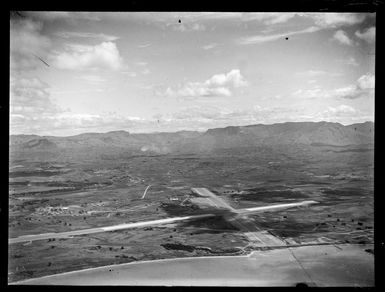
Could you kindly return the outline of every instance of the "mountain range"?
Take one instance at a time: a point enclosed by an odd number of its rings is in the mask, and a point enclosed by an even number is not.
[[[10,152],[50,151],[96,149],[109,151],[113,149],[128,150],[136,152],[158,153],[163,154],[174,152],[190,152],[209,151],[215,149],[221,149],[273,145],[297,145],[295,144],[340,146],[374,144],[374,122],[359,123],[345,126],[339,123],[323,122],[287,122],[268,125],[260,124],[244,126],[233,126],[209,129],[205,132],[191,131],[182,131],[170,133],[166,132],[138,134],[125,131],[115,131],[104,133],[87,133],[64,137],[29,135],[10,135]]]

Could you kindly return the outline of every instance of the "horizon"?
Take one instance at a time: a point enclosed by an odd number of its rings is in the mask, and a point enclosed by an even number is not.
[[[31,135],[65,137],[92,132],[103,133],[124,129],[132,133],[153,133],[187,131],[203,132],[211,128],[292,122],[332,122],[344,125],[374,121],[375,55],[375,13],[314,13],[140,12],[23,12],[12,14],[10,20],[10,135]]]
[[[157,134],[168,133],[189,132],[193,132],[204,133],[211,129],[220,129],[230,127],[238,127],[263,126],[270,126],[279,124],[294,123],[326,123],[337,124],[341,125],[345,127],[350,126],[355,124],[376,123],[373,121],[366,121],[358,123],[347,124],[345,125],[337,122],[319,121],[314,122],[312,121],[303,121],[299,122],[282,122],[270,124],[259,124],[237,125],[232,125],[224,127],[210,128],[207,129],[202,131],[186,130],[180,130],[172,132],[158,131],[160,132],[131,132],[127,130],[122,129],[118,130],[114,130],[103,132],[84,132],[74,135],[63,136],[55,135],[49,135],[27,134],[10,134],[10,136],[28,136],[51,137],[59,137],[63,138],[77,136],[87,134],[106,134],[114,132],[125,132],[131,134]]]

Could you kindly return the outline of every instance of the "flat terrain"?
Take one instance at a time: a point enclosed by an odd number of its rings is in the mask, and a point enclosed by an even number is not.
[[[360,250],[355,253],[359,259],[363,253],[371,260],[365,260],[368,270],[373,268],[373,202],[373,149],[369,148],[298,145],[289,147],[276,145],[271,147],[260,146],[246,149],[226,149],[197,154],[163,154],[145,153],[141,155],[95,155],[91,157],[52,156],[43,151],[32,155],[13,153],[10,160],[9,238],[42,233],[63,232],[145,221],[202,214],[215,212],[215,208],[192,203],[198,198],[190,190],[195,187],[207,188],[222,198],[234,208],[248,208],[273,204],[312,200],[320,202],[308,208],[299,208],[258,214],[249,217],[248,230],[260,240],[244,232],[223,218],[223,215],[184,222],[91,234],[78,235],[71,237],[9,244],[9,282],[83,269],[148,260],[210,256],[239,256],[262,250],[270,245],[325,244],[329,243],[352,244]],[[144,199],[140,199],[147,185],[151,185]],[[322,265],[327,269],[329,262],[325,261]],[[330,269],[337,267],[331,263]]]
[[[126,264],[90,269],[23,281],[15,284],[42,285],[125,285],[190,286],[295,286],[300,283],[308,285],[321,287],[330,286],[342,286],[369,287],[374,285],[372,258],[356,246],[349,245],[329,246],[287,248],[254,252],[246,256],[240,256],[183,258]]]

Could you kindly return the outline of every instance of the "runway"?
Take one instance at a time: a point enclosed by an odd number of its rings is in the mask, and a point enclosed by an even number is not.
[[[156,225],[172,223],[176,222],[203,218],[215,216],[211,214],[204,214],[202,215],[196,215],[180,217],[169,218],[150,221],[132,223],[128,223],[122,224],[103,227],[94,228],[78,230],[56,233],[47,233],[32,235],[27,235],[21,236],[14,238],[9,238],[9,244],[24,242],[28,242],[40,240],[46,240],[52,238],[64,238],[79,235],[89,234],[103,232],[135,228]]]
[[[197,194],[203,197],[207,198],[218,208],[226,209],[236,212],[236,210],[221,198],[220,198],[214,194],[206,188],[191,188],[192,191]]]

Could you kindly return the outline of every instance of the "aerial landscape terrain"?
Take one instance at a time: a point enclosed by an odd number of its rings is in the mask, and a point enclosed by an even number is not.
[[[204,132],[188,131],[164,133],[132,134],[126,131],[116,131],[104,133],[89,133],[64,137],[25,135],[10,135],[9,192],[9,238],[13,239],[27,235],[54,233],[176,217],[212,213],[211,217],[166,224],[32,241],[26,240],[9,244],[9,263],[8,282],[13,282],[71,271],[123,263],[174,258],[210,256],[241,256],[257,251],[293,246],[355,245],[370,261],[374,261],[373,248],[373,208],[374,122],[368,122],[348,125],[326,122],[293,122],[267,125],[236,126],[210,129]],[[226,215],[211,207],[201,203],[191,188],[206,188],[235,209],[312,200],[317,201],[315,205],[271,212],[253,214],[248,217],[248,232],[227,220]],[[375,281],[370,277],[369,284]]]
[[[381,150],[375,151],[375,135],[380,127],[375,117],[376,62],[377,56],[376,4],[356,3],[353,10],[366,12],[346,12],[333,1],[333,8],[310,12],[174,11],[99,11],[10,11],[9,112],[9,123],[8,204],[1,208],[8,221],[7,285],[178,286],[258,287],[263,286],[319,287],[331,286],[368,287],[379,286],[378,259],[382,253],[381,233],[374,215],[374,188],[374,162]]]

